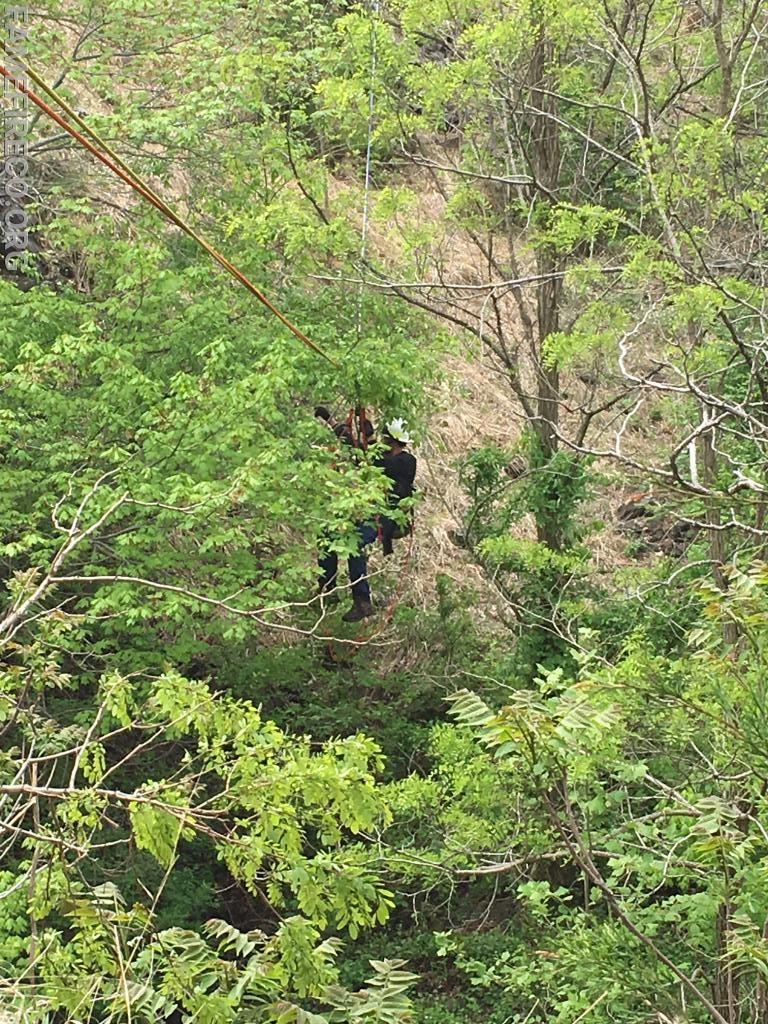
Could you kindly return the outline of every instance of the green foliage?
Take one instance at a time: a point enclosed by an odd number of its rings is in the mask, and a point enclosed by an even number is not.
[[[0,561],[7,598],[2,624],[0,799],[4,840],[0,892],[1,1001],[29,1021],[136,1021],[472,1024],[758,1020],[765,1016],[768,576],[762,558],[766,485],[762,251],[766,150],[762,99],[764,12],[731,4],[713,19],[670,6],[480,0],[394,0],[378,11],[342,0],[250,4],[95,2],[84,12],[53,0],[35,18],[35,62],[56,69],[66,96],[342,366],[322,364],[191,244],[92,164],[60,151],[43,118],[33,121],[38,257],[0,282],[6,316],[0,329]],[[441,576],[429,609],[398,603],[389,637],[331,665],[312,602],[318,541],[327,536],[342,557],[356,547],[355,524],[386,507],[385,481],[372,459],[338,446],[311,411],[324,401],[340,416],[361,401],[381,420],[402,415],[421,441],[445,344],[439,322],[473,333],[509,384],[526,427],[519,441],[469,451],[459,469],[468,502],[457,538],[491,586],[460,587]],[[620,460],[621,486],[683,493],[672,512],[704,524],[681,562],[651,554],[617,573],[590,557],[589,500],[617,484],[595,474],[590,449]],[[369,142],[372,188],[362,193]],[[371,227],[361,256],[362,210]]]
[[[461,479],[471,503],[465,514],[463,535],[466,543],[501,588],[518,621],[514,659],[507,668],[517,679],[529,679],[541,662],[551,667],[568,664],[567,632],[586,610],[585,598],[593,596],[583,581],[588,573],[589,549],[579,543],[587,529],[579,514],[592,489],[587,460],[559,450],[546,456],[536,435],[531,432],[518,456],[492,445],[472,451],[461,465]],[[541,530],[560,537],[558,549],[541,539],[533,540],[513,532],[513,527],[528,515],[533,515]]]
[[[163,867],[168,868],[173,864],[178,842],[183,830],[183,817],[181,820],[173,813],[161,807],[135,802],[130,807],[130,817],[134,840],[138,849],[148,850]],[[168,795],[164,793],[164,800],[168,802]],[[190,838],[194,833],[190,832],[186,838]]]
[[[627,937],[622,928],[609,921],[574,921],[575,915],[566,908],[559,910],[556,899],[543,916],[536,916],[530,922],[527,932],[506,942],[504,951],[477,956],[471,939],[444,938],[443,955],[448,956],[473,988],[485,994],[489,1004],[501,1005],[508,1015],[523,1017],[529,1011],[531,1020],[566,1022],[587,1011],[598,1021],[633,1021],[641,1018],[649,1003],[672,1013],[681,1009],[674,998],[660,996],[668,982],[663,972],[645,959],[638,944]],[[527,912],[533,886],[549,890],[548,882],[522,883],[520,891]],[[536,953],[531,956],[530,945],[536,946]]]
[[[519,691],[498,711],[466,690],[453,697],[453,714],[502,760],[520,768],[520,785],[540,800],[546,818],[564,845],[563,858],[574,861],[587,878],[581,906],[572,887],[555,891],[527,883],[519,891],[534,918],[562,916],[569,924],[554,927],[554,960],[568,962],[566,949],[584,934],[593,953],[588,985],[578,992],[587,1003],[605,989],[603,1015],[634,1019],[651,991],[658,1007],[675,1008],[679,981],[664,973],[662,962],[646,975],[633,974],[631,985],[615,951],[606,954],[607,973],[600,974],[600,940],[594,930],[602,907],[631,922],[658,952],[690,975],[693,965],[716,955],[743,969],[744,999],[753,999],[762,961],[747,933],[754,933],[754,920],[764,921],[763,897],[755,873],[761,857],[764,802],[758,795],[764,757],[765,713],[763,632],[765,623],[765,570],[761,564],[748,574],[734,577],[728,598],[715,588],[709,590],[711,623],[688,638],[702,653],[666,660],[639,643],[618,664],[602,669],[594,659],[583,657],[579,679],[565,688],[555,674],[541,677],[535,690]],[[481,976],[515,992],[524,971],[540,992],[547,972],[531,974],[524,957],[521,964],[501,962]],[[568,988],[575,966],[553,977],[558,1000],[542,1006],[544,1017],[576,1008]],[[717,621],[725,615],[756,640],[736,654],[725,645]],[[606,939],[630,955],[625,932],[608,922],[600,926]],[[726,947],[719,936],[725,906],[734,917]],[[722,791],[726,764],[739,764],[744,772]],[[590,854],[583,844],[588,831]]]
[[[27,953],[29,938],[29,920],[27,914],[27,904],[23,874],[5,870],[0,873],[0,893],[2,897],[0,904],[0,962],[6,976],[11,975],[23,968]],[[22,871],[29,866],[24,864],[19,866]]]
[[[85,994],[94,1012],[106,1015],[128,1009],[133,1020],[149,1022],[179,1014],[186,1020],[237,1022],[254,1013],[264,1021],[282,1022],[300,1020],[324,1024],[364,1019],[383,1024],[398,1024],[409,1019],[410,1001],[406,993],[416,977],[402,969],[402,961],[371,962],[375,973],[367,988],[353,993],[338,986],[335,961],[340,945],[333,940],[320,941],[318,931],[301,918],[287,917],[272,940],[259,930],[244,933],[221,920],[208,920],[202,934],[173,927],[149,937],[141,914],[114,901],[111,906],[102,898],[94,902],[79,898],[70,914],[75,929],[73,942],[63,946],[55,934],[46,934],[49,950],[43,968],[51,1007],[72,1012],[84,1001],[80,984],[91,983]],[[112,926],[116,941],[112,946],[101,938],[98,925]],[[122,971],[122,959],[130,948],[130,978]],[[101,969],[101,977],[82,975],[83,966]],[[331,1016],[311,1012],[319,1003],[331,1010]],[[69,987],[58,982],[65,970],[71,971]]]
[[[496,542],[515,522],[532,513],[539,524],[555,523],[564,547],[574,547],[583,528],[576,515],[590,493],[590,478],[586,461],[566,451],[545,452],[536,434],[530,433],[524,440],[519,453],[515,453],[490,445],[470,452],[460,467],[461,480],[472,504],[465,516],[465,536],[472,545],[482,541]],[[553,551],[539,556],[544,560],[557,554]]]
[[[75,750],[59,743],[61,769],[86,776],[81,788],[41,790],[38,857],[30,909],[41,937],[35,966],[44,980],[38,994],[45,1004],[73,1013],[85,997],[113,1010],[129,998],[140,1020],[179,1006],[206,1019],[236,1019],[235,1011],[253,983],[267,1005],[294,989],[300,998],[319,993],[336,978],[330,966],[333,947],[321,940],[321,930],[329,925],[354,937],[363,928],[386,921],[393,902],[365,848],[351,840],[386,823],[389,813],[375,788],[374,773],[382,766],[375,743],[360,735],[330,740],[316,749],[308,738],[291,738],[263,718],[251,704],[215,693],[206,685],[170,672],[153,681],[109,678],[104,685],[110,701],[97,707]],[[198,932],[174,927],[155,933],[156,908],[182,846],[204,836],[233,877],[256,896],[265,888],[273,906],[287,908],[282,926],[270,937],[263,935],[261,959],[236,972],[231,964],[210,965],[212,953]],[[165,871],[154,887],[131,905],[112,880],[94,882],[100,874],[120,877],[109,849],[147,850]],[[136,722],[157,739],[183,746],[181,763],[169,762],[170,778],[147,777]],[[13,888],[14,875],[8,873],[7,927],[6,960],[18,961],[26,941],[14,942],[22,923],[26,932],[26,891]],[[406,1009],[402,977],[385,973],[371,1004],[389,1022]],[[84,843],[108,854],[87,869],[94,881],[86,886],[72,870]],[[125,721],[125,709],[130,709],[127,750],[107,741],[116,721]],[[136,963],[135,990],[125,991],[123,962],[128,955]],[[264,957],[278,964],[266,972],[272,983],[264,990]],[[85,756],[95,745],[102,751],[100,760]],[[212,988],[216,971],[229,980]],[[110,780],[125,778],[121,789]],[[93,988],[94,971],[102,980]]]

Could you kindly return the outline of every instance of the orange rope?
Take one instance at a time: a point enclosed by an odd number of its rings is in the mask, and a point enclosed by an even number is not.
[[[245,287],[302,342],[337,368],[341,368],[338,362],[329,356],[286,317],[244,274],[195,231],[158,196],[141,182],[133,172],[125,172],[111,159],[97,148],[80,132],[70,124],[24,83],[17,78],[4,66],[0,64],[0,73],[8,80],[14,82],[17,89],[26,95],[45,113],[110,170],[160,211],[168,219],[206,250],[225,270]]]

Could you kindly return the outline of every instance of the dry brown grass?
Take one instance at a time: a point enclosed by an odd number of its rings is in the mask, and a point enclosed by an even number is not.
[[[477,358],[455,354],[446,357],[443,363],[444,380],[435,391],[436,410],[430,421],[428,435],[415,452],[419,460],[418,484],[423,496],[417,516],[418,555],[414,569],[414,597],[422,604],[432,603],[436,576],[443,574],[462,584],[470,583],[484,590],[482,573],[466,551],[455,542],[454,535],[460,530],[469,501],[459,482],[459,462],[473,449],[491,443],[512,447],[520,434],[519,414],[511,392],[499,375]],[[521,536],[525,533],[525,525],[520,527]]]

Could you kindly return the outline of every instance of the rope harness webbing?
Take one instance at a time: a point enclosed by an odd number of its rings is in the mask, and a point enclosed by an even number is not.
[[[211,257],[252,294],[303,343],[338,369],[341,365],[310,339],[279,310],[245,275],[184,221],[177,213],[120,158],[109,147],[47,84],[44,89],[99,145],[101,150],[95,145],[16,76],[1,64],[0,73],[38,106],[41,111],[54,121],[117,176],[156,208],[172,223],[185,233],[207,252]],[[42,81],[30,67],[3,44],[2,48],[14,58],[31,78],[37,83]]]

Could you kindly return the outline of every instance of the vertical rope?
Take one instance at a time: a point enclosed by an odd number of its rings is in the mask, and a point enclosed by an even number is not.
[[[370,214],[370,205],[372,150],[376,92],[376,81],[378,57],[376,30],[376,22],[379,12],[379,0],[371,0],[371,49],[366,153],[365,166],[364,195],[361,236],[360,263],[364,263],[367,253],[367,242]],[[359,343],[361,337],[363,284],[361,279],[357,291],[355,334],[355,346]]]

